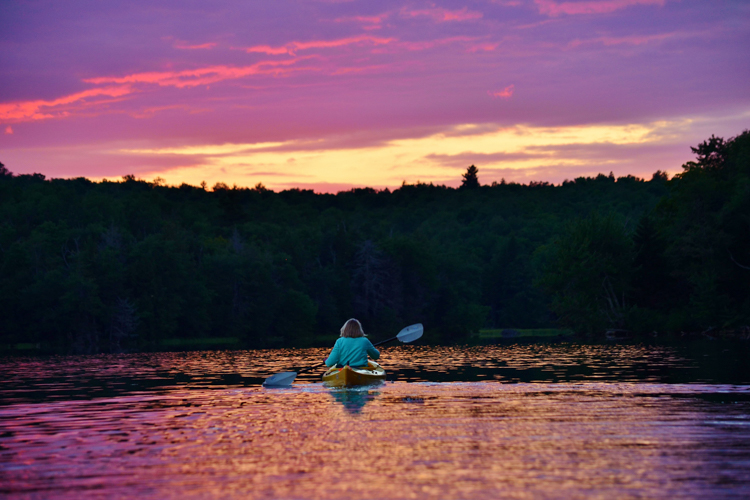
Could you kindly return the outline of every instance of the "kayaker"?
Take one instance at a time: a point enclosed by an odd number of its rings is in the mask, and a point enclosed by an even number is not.
[[[342,367],[347,365],[353,367],[362,367],[368,365],[368,355],[374,360],[378,359],[380,355],[379,351],[374,347],[364,332],[360,323],[357,319],[351,318],[345,322],[340,331],[340,337],[336,342],[329,356],[324,363],[329,367],[333,366]]]

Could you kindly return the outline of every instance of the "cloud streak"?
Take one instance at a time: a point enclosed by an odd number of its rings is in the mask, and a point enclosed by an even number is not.
[[[296,41],[290,42],[282,46],[273,47],[266,45],[261,45],[245,48],[244,50],[249,53],[263,53],[271,55],[281,55],[283,54],[294,55],[300,50],[336,48],[354,44],[358,45],[363,44],[376,45],[385,45],[397,40],[394,38],[389,38],[377,37],[365,35],[360,36],[331,40],[319,40],[303,42]]]
[[[438,7],[434,7],[426,9],[413,9],[403,8],[400,12],[400,16],[408,18],[427,17],[438,23],[456,21],[468,21],[482,19],[483,13],[475,11],[469,11],[467,6],[457,11]]]
[[[553,17],[564,15],[599,14],[606,14],[630,7],[640,5],[650,5],[663,6],[666,0],[601,0],[579,1],[566,1],[560,2],[553,0],[534,0],[541,14],[547,15]]]
[[[174,44],[174,48],[184,50],[206,50],[215,48],[218,44],[213,42],[208,43],[191,45],[183,42],[179,42]]]
[[[338,23],[355,22],[362,24],[362,28],[366,30],[372,30],[381,29],[384,22],[390,17],[391,13],[387,12],[379,15],[362,16],[364,15],[354,16],[347,16],[336,18],[334,21]]]
[[[119,98],[132,93],[132,87],[128,85],[118,85],[101,88],[91,89],[61,97],[53,100],[36,100],[6,103],[0,104],[0,122],[9,122],[13,123],[27,121],[35,121],[68,116],[77,109],[106,102],[106,98]]]
[[[184,88],[210,84],[228,80],[232,80],[255,75],[266,75],[281,76],[290,72],[289,67],[297,63],[301,59],[293,59],[282,61],[263,61],[253,65],[236,67],[228,66],[213,66],[180,71],[148,72],[136,73],[120,77],[98,77],[85,79],[84,82],[95,84],[106,84],[110,83],[123,84],[151,84],[166,87]]]
[[[493,91],[488,91],[488,94],[495,98],[502,98],[506,99],[511,98],[513,94],[516,87],[512,84],[499,91],[491,92]]]

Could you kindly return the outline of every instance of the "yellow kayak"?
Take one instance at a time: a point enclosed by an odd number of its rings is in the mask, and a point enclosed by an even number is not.
[[[386,376],[385,371],[378,363],[370,360],[367,367],[354,367],[346,366],[342,368],[333,367],[327,370],[323,376],[323,382],[327,385],[335,387],[341,387],[365,385],[372,384],[377,382],[384,381]]]

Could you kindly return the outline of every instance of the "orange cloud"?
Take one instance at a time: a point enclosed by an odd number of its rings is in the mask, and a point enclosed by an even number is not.
[[[5,130],[5,134],[7,134],[12,135],[14,132],[11,126],[7,126]]]
[[[513,95],[514,91],[514,85],[512,84],[502,89],[504,90],[494,92],[490,91],[487,93],[491,96],[497,98],[509,98]]]
[[[231,79],[236,79],[259,74],[272,74],[276,75],[290,71],[286,67],[294,64],[301,59],[293,59],[285,61],[265,61],[249,66],[242,67],[216,66],[179,71],[153,72],[137,73],[120,77],[100,77],[83,80],[89,83],[97,84],[110,83],[124,83],[135,84],[142,83],[183,88],[204,85]]]
[[[121,97],[131,93],[133,89],[128,85],[121,85],[87,90],[49,101],[43,100],[25,101],[0,104],[0,122],[11,122],[32,121],[67,116],[68,112],[65,106],[76,104],[85,104],[90,98],[109,97]]]
[[[580,14],[601,14],[608,13],[635,5],[654,5],[663,6],[666,0],[605,0],[595,1],[589,0],[576,2],[568,1],[561,2],[554,0],[534,0],[539,9],[540,13],[554,17],[563,14],[573,15]]]
[[[462,8],[464,9],[452,11],[442,8],[436,8],[416,10],[409,10],[405,8],[401,10],[401,15],[404,17],[418,17],[423,16],[432,18],[435,22],[463,21],[479,19],[483,17],[482,13],[474,11],[469,11],[467,7]]]
[[[256,46],[244,49],[249,53],[257,52],[274,55],[285,54],[293,55],[299,50],[304,50],[316,48],[330,48],[343,46],[352,44],[369,43],[376,45],[381,45],[390,43],[397,40],[393,38],[382,38],[365,35],[360,36],[328,41],[291,42],[283,46],[277,47],[273,47],[266,45]]]

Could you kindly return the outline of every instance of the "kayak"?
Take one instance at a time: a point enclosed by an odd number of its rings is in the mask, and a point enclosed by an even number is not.
[[[366,385],[384,381],[386,376],[385,371],[378,363],[370,360],[367,367],[354,367],[346,366],[342,368],[333,367],[327,370],[323,376],[323,382],[327,385],[334,387],[344,387]]]

